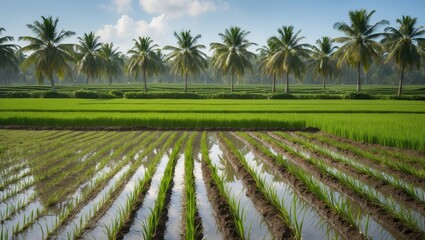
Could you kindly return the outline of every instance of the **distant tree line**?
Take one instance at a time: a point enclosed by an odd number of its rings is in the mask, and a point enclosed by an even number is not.
[[[417,17],[403,16],[396,20],[397,27],[388,26],[389,22],[384,19],[373,24],[370,19],[375,12],[362,9],[349,12],[350,23],[338,22],[333,26],[344,35],[333,39],[325,36],[317,40],[315,46],[303,42],[304,38],[293,26],[284,26],[278,29],[276,35],[269,38],[265,46],[260,46],[248,40],[249,31],[233,26],[220,33],[221,42],[210,43],[211,58],[203,52],[207,47],[197,42],[202,35],[192,35],[191,31],[174,32],[177,45],[160,48],[149,36],[141,36],[133,40],[135,46],[126,53],[122,53],[111,43],[101,43],[99,37],[91,32],[77,38],[78,44],[64,43],[66,39],[74,35],[72,31],[59,30],[57,18],[43,16],[40,20],[26,26],[32,31],[33,36],[22,36],[18,39],[29,43],[23,47],[9,43],[14,40],[11,36],[2,36],[5,29],[0,27],[0,84],[22,83],[31,84],[50,82],[52,91],[56,91],[54,83],[61,79],[70,84],[111,83],[125,83],[142,81],[144,91],[148,91],[148,82],[184,82],[184,91],[187,91],[188,82],[205,83],[230,83],[232,93],[236,82],[251,83],[272,83],[272,92],[276,92],[276,84],[285,83],[285,93],[289,93],[291,83],[298,81],[309,83],[320,81],[325,90],[327,81],[331,80],[340,84],[351,84],[355,81],[359,93],[363,83],[386,84],[399,84],[398,96],[402,94],[403,83],[421,84],[425,82],[425,68],[423,62],[425,55],[425,30],[423,26],[417,26]],[[256,45],[256,52],[249,51]],[[385,27],[383,32],[378,31],[380,27]]]

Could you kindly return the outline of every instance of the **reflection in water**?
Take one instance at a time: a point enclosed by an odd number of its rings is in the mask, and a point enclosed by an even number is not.
[[[223,153],[218,145],[214,146],[215,144],[210,148],[210,154],[209,156],[214,166],[220,169],[218,173],[220,177],[224,177],[224,183],[230,195],[229,197],[235,199],[240,205],[240,209],[245,217],[243,222],[246,235],[245,237],[249,236],[253,239],[271,239],[272,237],[266,225],[263,220],[262,216],[257,211],[254,206],[252,202],[246,195],[245,190],[242,183],[236,176],[232,170],[232,176],[229,176],[227,171],[229,168],[233,169],[233,168],[228,161],[223,158]],[[216,137],[215,134],[209,134],[210,137]],[[223,166],[222,163],[226,163],[229,167]]]

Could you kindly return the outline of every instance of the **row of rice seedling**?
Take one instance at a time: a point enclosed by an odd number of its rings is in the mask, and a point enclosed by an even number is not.
[[[304,160],[316,167],[320,172],[328,176],[332,177],[345,187],[346,190],[352,191],[367,202],[365,206],[377,208],[382,210],[382,213],[386,213],[397,221],[403,223],[405,228],[409,228],[412,232],[404,232],[399,234],[406,234],[414,236],[422,236],[421,229],[421,224],[417,221],[413,224],[413,220],[418,220],[417,216],[407,209],[401,206],[391,198],[377,197],[381,196],[373,189],[365,185],[354,178],[350,177],[334,168],[331,168],[327,166],[320,160],[311,157],[307,157],[305,154],[301,153],[285,144],[262,133],[256,135],[271,142],[272,142],[292,155]],[[347,197],[352,197],[351,195],[347,194]],[[381,221],[377,217],[376,221]],[[375,217],[377,216],[373,215],[371,216]]]
[[[155,235],[164,234],[156,231],[157,228],[164,210],[167,206],[166,205],[166,198],[169,193],[174,173],[174,169],[177,159],[178,154],[183,141],[186,137],[188,133],[184,133],[174,145],[173,150],[170,155],[168,163],[164,171],[164,174],[160,183],[158,193],[154,207],[151,211],[151,213],[148,218],[143,221],[142,226],[143,231],[142,233],[144,239],[152,239]]]
[[[93,191],[100,191],[95,187],[100,187],[94,184],[93,184],[84,189],[87,191],[82,194],[79,194],[74,198],[75,195],[73,194],[71,200],[66,202],[61,209],[59,215],[54,215],[52,216],[48,214],[49,210],[48,208],[44,208],[42,212],[42,217],[38,221],[42,228],[34,227],[33,226],[31,230],[23,234],[30,235],[35,235],[39,234],[46,235],[51,235],[56,230],[59,225],[63,222],[76,210],[76,206],[84,201],[87,201],[87,197],[90,197]],[[106,177],[110,177],[105,174],[104,181]],[[53,192],[53,196],[55,195]],[[61,204],[59,207],[63,205]],[[96,179],[99,180],[101,179]]]
[[[60,217],[51,216],[49,212],[50,212],[49,208],[45,207],[40,207],[36,210],[38,210],[37,218],[34,218],[32,222],[29,222],[27,226],[23,227],[22,227],[17,231],[13,234],[17,235],[16,234],[21,232],[35,223],[36,221],[45,223],[44,225],[46,226],[44,230],[48,233],[47,229],[52,229],[55,225],[55,223],[59,223]],[[61,216],[65,213],[69,212],[68,205],[67,207],[61,209],[59,216]],[[55,198],[56,194],[57,193],[53,192],[49,194],[50,196],[47,202],[51,201],[52,198]],[[50,219],[48,225],[46,221],[46,219]],[[42,204],[45,205],[49,205],[47,204]]]
[[[201,139],[201,144],[202,158],[203,162],[207,168],[211,171],[212,182],[207,184],[216,186],[221,197],[223,197],[227,205],[222,204],[221,208],[226,208],[222,210],[228,210],[227,212],[232,218],[231,222],[227,222],[234,227],[235,232],[234,237],[242,239],[245,237],[245,230],[243,222],[244,218],[242,212],[238,208],[237,202],[234,200],[232,201],[229,195],[229,191],[224,182],[223,176],[221,177],[219,176],[217,167],[213,164],[209,156],[209,152],[207,144],[207,133],[203,132]],[[215,215],[216,218],[221,215]],[[220,214],[219,212],[215,214]]]
[[[117,196],[117,192],[121,190],[123,186],[127,181],[131,174],[135,172],[142,159],[138,157],[134,163],[132,163],[132,158],[126,156],[135,156],[140,148],[133,146],[129,153],[125,154],[123,158],[108,171],[105,171],[103,175],[99,177],[95,177],[92,184],[89,185],[91,189],[89,197],[92,196],[92,199],[87,199],[82,202],[91,201],[87,204],[76,213],[74,208],[70,211],[75,213],[73,214],[68,214],[64,220],[65,221],[69,217],[73,218],[69,224],[59,229],[59,237],[70,237],[74,239],[81,235],[86,226],[91,222],[95,221],[92,217],[97,215],[101,217],[97,214],[106,210]],[[150,149],[151,150],[163,141],[169,134],[165,133],[152,142],[152,138],[156,135],[152,134],[146,138],[141,142],[137,143],[143,146],[147,144],[148,151],[144,151],[144,155],[148,154]],[[114,155],[119,153],[115,151],[113,155]]]
[[[251,195],[249,189],[244,187],[244,177],[238,170],[239,168],[231,158],[226,149],[223,141],[217,141],[219,152],[211,152],[209,156],[211,159],[212,163],[217,169],[219,175],[224,183],[230,203],[228,207],[235,209],[231,210],[238,213],[239,221],[234,221],[238,225],[237,228],[243,229],[244,237],[247,238],[273,238],[272,232],[268,228],[263,219],[260,209],[255,207],[253,200],[247,196]]]
[[[342,219],[338,220],[341,225],[349,228],[350,230],[335,229],[338,231],[346,231],[351,234],[353,238],[363,237],[363,234],[360,230],[360,224],[357,220],[359,213],[353,212],[350,207],[351,203],[341,196],[337,196],[315,178],[297,166],[289,163],[289,162],[280,156],[275,154],[258,142],[248,134],[241,134],[242,137],[253,146],[259,149],[265,155],[275,160],[287,171],[298,179],[304,186],[310,192],[316,197],[318,201],[321,201],[335,214],[342,217]],[[340,233],[344,235],[344,232]]]
[[[301,239],[301,230],[299,227],[303,224],[292,222],[288,211],[285,207],[281,205],[279,200],[272,190],[266,186],[265,180],[259,177],[257,172],[254,171],[248,164],[245,158],[238,150],[231,140],[223,135],[222,131],[220,134],[220,138],[224,140],[224,141],[231,151],[237,158],[240,162],[245,170],[247,171],[255,182],[256,188],[260,191],[264,199],[269,202],[264,204],[271,204],[275,208],[269,212],[265,212],[262,214],[268,216],[265,220],[269,225],[271,229],[275,228],[274,233],[276,238],[282,238],[283,236],[291,238]],[[276,229],[282,227],[267,221],[275,218],[275,217],[279,218],[283,225],[282,229]],[[274,216],[272,215],[277,214]]]
[[[413,176],[424,179],[425,177],[425,170],[422,168],[418,168],[410,163],[409,158],[404,158],[408,161],[394,161],[393,159],[373,154],[356,147],[354,147],[350,144],[344,143],[321,136],[311,136],[304,134],[301,135],[324,142],[344,151],[349,151],[354,153],[359,156],[373,161],[379,164],[384,165],[390,168],[404,173]]]
[[[202,160],[201,141],[202,134],[198,134],[198,135],[195,139],[193,147],[194,169],[194,178],[196,197],[196,204],[199,215],[200,221],[202,225],[202,234],[203,238],[208,239],[224,239],[223,235],[214,217],[213,204],[209,201],[208,197],[209,193],[207,189],[208,180],[203,170],[202,165],[205,165]]]
[[[135,171],[131,179],[127,183],[127,185],[134,185],[133,189],[129,193],[123,192],[118,197],[115,203],[119,205],[118,209],[117,214],[106,212],[105,215],[109,215],[116,216],[112,221],[111,225],[104,225],[105,231],[107,235],[108,239],[115,239],[118,237],[122,237],[123,230],[125,227],[128,228],[134,214],[140,205],[144,197],[144,192],[146,192],[148,186],[161,158],[165,154],[167,150],[172,144],[175,141],[176,133],[173,133],[168,139],[163,146],[160,151],[155,154],[153,160],[151,160],[147,168],[143,167],[140,174],[136,174],[140,168]],[[143,153],[138,156],[138,161],[140,161],[153,151],[156,146],[151,145],[143,151]],[[122,196],[126,195],[125,196],[125,204],[121,206],[121,201],[117,200]]]
[[[193,152],[194,141],[197,134],[195,133],[190,136],[185,149],[184,169],[185,175],[184,174],[185,186],[185,195],[184,199],[185,205],[185,235],[184,235],[186,239],[196,239],[201,238],[199,234],[201,232],[202,226],[197,223],[196,219],[198,215],[198,208],[196,202],[195,180],[194,177],[194,165]]]
[[[38,182],[49,177],[48,183],[53,182],[61,183],[63,178],[67,174],[62,174],[62,178],[58,179],[56,178],[52,178],[52,174],[58,172],[65,167],[66,161],[74,161],[80,157],[78,154],[72,154],[73,149],[65,146],[59,149],[66,153],[63,153],[69,156],[67,160],[60,163],[52,164],[54,163],[49,164],[47,163],[51,162],[48,158],[43,161],[40,159],[43,159],[43,154],[32,160],[34,165],[29,168],[32,175],[24,178],[16,184],[8,186],[13,189],[10,191],[6,190],[4,195],[2,195],[3,200],[8,199],[5,197],[11,197],[20,192],[32,186],[33,184]],[[94,143],[95,139],[91,142],[80,142],[76,146],[77,148],[81,147],[90,148],[94,147],[89,143]],[[57,198],[52,194],[51,199],[52,201]],[[47,189],[51,189],[47,184]],[[52,165],[53,167],[48,168]]]
[[[325,156],[344,163],[356,170],[359,173],[371,176],[375,179],[402,191],[408,196],[412,198],[417,201],[425,202],[425,192],[411,184],[389,174],[375,169],[358,162],[351,158],[342,155],[325,148],[306,141],[300,138],[294,137],[286,133],[278,132],[273,133],[275,134],[284,137],[292,142],[301,144],[311,150],[317,151]]]

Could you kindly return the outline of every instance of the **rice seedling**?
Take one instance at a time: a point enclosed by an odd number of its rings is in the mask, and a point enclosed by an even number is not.
[[[131,221],[131,217],[134,212],[141,203],[141,201],[144,199],[140,197],[143,191],[145,191],[147,184],[150,183],[152,177],[160,160],[167,150],[173,143],[177,134],[172,134],[164,145],[159,153],[155,155],[155,157],[150,164],[145,172],[144,177],[137,181],[132,192],[128,194],[124,206],[120,206],[117,217],[114,220],[110,226],[105,226],[107,235],[109,239],[116,239],[123,228],[127,223]],[[145,156],[151,152],[155,146],[152,144],[149,148],[144,151],[138,158],[139,162]],[[176,142],[182,141],[183,137],[180,139]]]
[[[350,210],[350,204],[347,199],[340,196],[336,198],[333,192],[328,188],[319,181],[298,167],[290,164],[281,157],[274,154],[268,149],[254,140],[254,139],[247,134],[241,134],[241,136],[251,144],[256,147],[262,152],[267,155],[275,159],[291,173],[295,176],[305,185],[308,190],[315,194],[316,197],[325,203],[328,207],[334,211],[339,215],[345,219],[350,226],[355,227],[359,232],[359,224],[356,220],[360,212],[353,214]],[[256,136],[266,140],[271,141],[282,146],[283,144],[262,133],[258,133]],[[291,148],[287,150],[294,152]]]
[[[288,140],[302,144],[302,145],[319,152],[326,156],[327,156],[345,163],[357,170],[358,172],[369,175],[375,178],[375,179],[383,181],[383,182],[392,186],[397,189],[401,190],[409,196],[419,201],[425,202],[425,193],[419,189],[415,188],[413,184],[409,184],[402,180],[394,177],[384,172],[376,170],[368,166],[362,164],[355,160],[342,155],[325,148],[319,146],[305,141],[304,140],[295,138],[282,133],[275,133],[276,135],[281,136],[285,136]]]
[[[230,149],[237,157],[242,164],[244,168],[248,171],[256,183],[257,188],[260,190],[265,197],[279,212],[281,217],[284,221],[287,226],[291,229],[291,234],[294,236],[302,234],[300,233],[295,234],[294,231],[297,229],[293,226],[296,223],[291,222],[288,211],[285,206],[280,204],[281,203],[276,193],[272,188],[268,187],[264,179],[260,177],[258,172],[257,172],[251,167],[250,167],[245,158],[231,141],[227,138],[221,133],[220,135]],[[247,137],[247,133],[238,133],[242,138]]]
[[[383,164],[393,169],[398,170],[409,175],[412,175],[421,178],[425,178],[425,170],[417,168],[413,166],[406,162],[397,161],[387,158],[383,156],[378,156],[348,144],[335,141],[335,140],[328,139],[324,137],[316,137],[321,141],[326,142],[338,148],[343,150],[352,152],[360,156],[371,160],[379,164]]]
[[[392,216],[400,220],[407,226],[413,230],[419,232],[421,232],[420,226],[422,226],[415,217],[411,216],[412,212],[404,208],[399,205],[391,198],[378,197],[380,196],[376,191],[355,179],[335,169],[329,167],[325,165],[322,161],[312,158],[305,158],[305,156],[295,150],[264,134],[258,134],[258,136],[264,137],[297,156],[303,158],[311,163],[315,166],[322,172],[335,178],[349,189],[351,189],[361,196],[366,199],[371,203],[379,207],[385,211]]]
[[[174,168],[180,148],[184,139],[188,135],[185,132],[174,145],[172,153],[170,154],[169,161],[164,171],[164,174],[160,183],[157,197],[154,208],[151,209],[151,213],[147,219],[142,222],[142,226],[143,232],[142,232],[144,239],[151,239],[154,235],[156,227],[159,223],[161,214],[165,206],[165,199],[171,183],[172,181],[172,177],[174,173]]]
[[[185,228],[185,239],[195,239],[198,230],[195,220],[197,209],[196,203],[195,182],[193,174],[194,168],[194,163],[192,151],[194,143],[195,138],[198,134],[194,133],[189,137],[187,144],[186,142],[184,168],[185,166],[185,200],[186,204],[185,211],[186,209],[185,221],[186,219]]]
[[[9,204],[6,204],[5,210],[0,212],[0,221],[4,221],[8,219],[16,213],[21,210],[25,207],[32,201],[36,198],[37,195],[35,191],[32,194],[22,199],[17,199],[17,201],[14,201]]]

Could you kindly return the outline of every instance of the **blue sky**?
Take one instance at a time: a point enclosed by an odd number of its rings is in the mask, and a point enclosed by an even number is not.
[[[209,43],[219,41],[218,33],[231,26],[239,26],[251,32],[247,39],[261,46],[265,44],[267,39],[276,33],[277,28],[287,25],[294,25],[296,30],[302,29],[301,35],[306,37],[304,42],[314,44],[316,39],[326,35],[333,37],[342,36],[339,32],[333,29],[333,23],[340,21],[348,22],[348,11],[358,9],[377,10],[372,19],[374,23],[383,19],[389,20],[391,25],[396,26],[395,20],[403,15],[410,15],[418,18],[419,25],[425,26],[425,0],[291,0],[168,0],[75,0],[71,1],[59,0],[1,0],[0,17],[0,26],[6,29],[5,34],[17,38],[23,35],[32,35],[25,25],[40,19],[41,16],[48,16],[59,17],[59,27],[62,29],[76,31],[76,36],[67,42],[77,43],[76,37],[91,31],[96,32],[101,38],[101,42],[113,42],[125,53],[132,45],[132,39],[138,36],[150,36],[160,46],[176,44],[172,32],[183,30],[191,30],[193,34],[202,34],[200,42],[209,48]],[[26,42],[16,42],[22,47]]]

